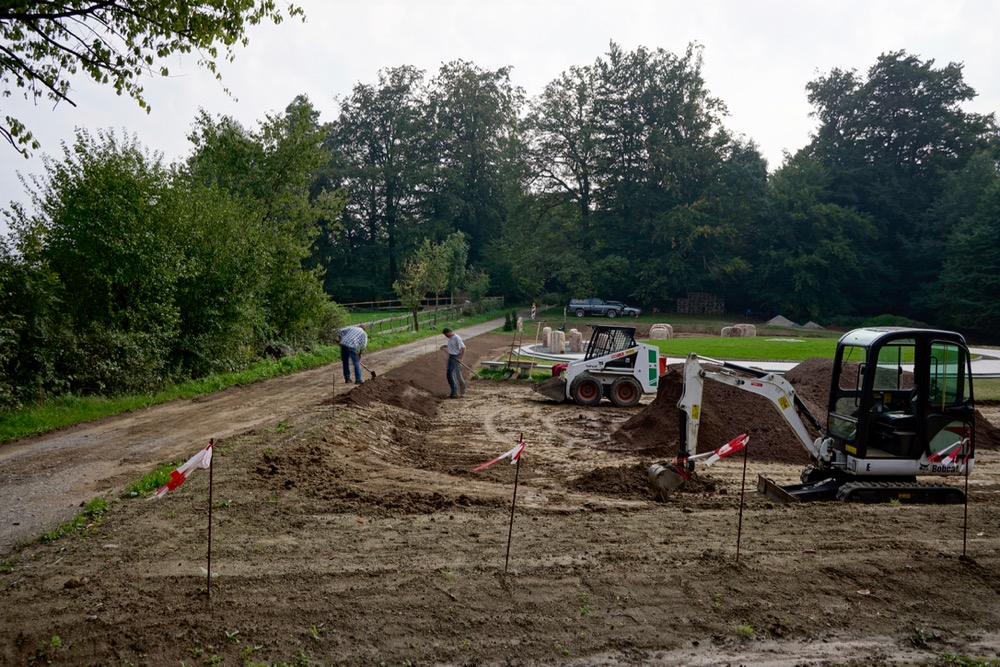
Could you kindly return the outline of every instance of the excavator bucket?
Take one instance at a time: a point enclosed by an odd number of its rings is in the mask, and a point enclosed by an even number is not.
[[[690,477],[690,473],[673,462],[663,461],[653,464],[648,470],[649,482],[656,496],[663,501],[668,500],[670,494],[682,486]]]
[[[562,377],[555,377],[533,385],[533,390],[555,401],[565,401],[567,397],[566,392],[566,380]]]

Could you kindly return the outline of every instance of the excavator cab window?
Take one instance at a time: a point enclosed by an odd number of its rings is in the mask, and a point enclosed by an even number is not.
[[[857,434],[858,414],[860,409],[866,350],[857,346],[844,346],[839,357],[839,364],[835,371],[837,382],[835,386],[828,418],[828,431],[839,440],[848,443],[854,443]]]
[[[905,367],[913,363],[916,355],[916,340],[909,338],[893,340],[874,350],[862,346],[844,345],[839,356],[840,366],[836,369],[837,381],[828,418],[828,430],[846,452],[861,458],[874,458],[913,457],[916,440],[915,418],[908,408],[914,396],[915,375]]]
[[[957,441],[970,436],[974,427],[974,412],[968,352],[965,348],[954,343],[934,341],[931,346],[926,420],[928,453],[935,454],[952,447]],[[963,449],[962,456],[968,455]]]
[[[915,387],[915,377],[913,371],[904,369],[904,365],[911,368],[916,356],[916,341],[912,339],[900,339],[892,342],[879,350],[873,382],[874,399],[871,407],[876,413],[897,412],[909,412],[911,398]]]

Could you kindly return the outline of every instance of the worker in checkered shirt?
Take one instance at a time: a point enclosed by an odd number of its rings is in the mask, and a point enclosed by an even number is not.
[[[339,342],[345,382],[351,383],[351,365],[353,364],[356,385],[362,383],[360,359],[367,345],[368,339],[367,334],[361,326],[349,326],[339,330],[340,338]]]

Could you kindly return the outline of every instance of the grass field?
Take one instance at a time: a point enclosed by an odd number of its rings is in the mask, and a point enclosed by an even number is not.
[[[676,338],[668,340],[651,340],[647,342],[658,347],[663,355],[683,357],[692,352],[711,358],[730,359],[783,361],[800,361],[815,357],[833,358],[836,350],[837,339],[775,337],[771,338],[734,338],[707,337],[703,338]]]

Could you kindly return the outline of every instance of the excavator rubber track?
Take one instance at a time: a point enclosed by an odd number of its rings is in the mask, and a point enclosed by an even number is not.
[[[758,478],[758,491],[774,501],[781,503],[836,500],[845,502],[874,503],[898,502],[908,504],[959,504],[965,501],[965,494],[961,489],[944,483],[854,481],[846,482],[833,478],[810,483],[781,486],[761,474]]]
[[[965,502],[965,494],[961,489],[947,484],[937,483],[903,482],[849,482],[840,486],[836,496],[837,500],[849,502],[872,503],[898,502],[908,504],[960,504]]]

